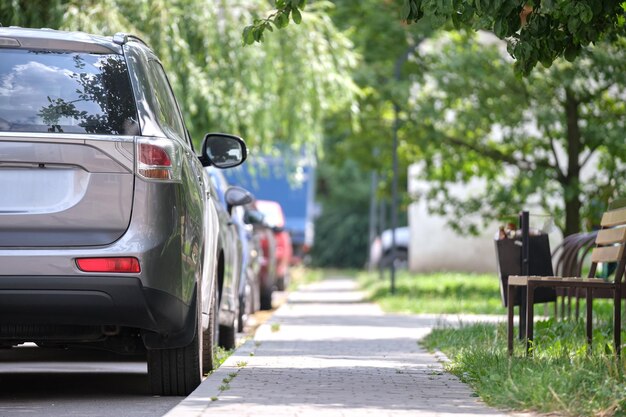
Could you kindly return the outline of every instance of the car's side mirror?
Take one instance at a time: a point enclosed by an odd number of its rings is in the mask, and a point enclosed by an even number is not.
[[[236,186],[230,186],[225,193],[225,198],[228,208],[229,214],[233,207],[248,204],[253,202],[254,198],[252,194],[247,190],[243,188]]]
[[[244,162],[247,156],[247,149],[244,141],[239,137],[234,135],[219,133],[208,133],[205,137],[202,144],[202,154],[200,159],[203,165],[207,166],[211,165],[223,169],[237,166]]]

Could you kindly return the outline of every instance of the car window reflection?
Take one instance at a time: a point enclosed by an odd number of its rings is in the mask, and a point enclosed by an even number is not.
[[[139,133],[136,113],[125,62],[120,55],[54,52],[48,51],[7,50],[0,50],[0,131],[75,133],[104,134],[121,134],[130,135]]]

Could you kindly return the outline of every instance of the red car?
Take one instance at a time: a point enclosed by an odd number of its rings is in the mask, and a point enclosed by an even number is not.
[[[291,263],[293,252],[291,238],[289,233],[285,228],[285,220],[282,208],[278,202],[266,200],[256,200],[256,207],[264,216],[265,223],[273,229],[276,248],[276,288],[281,291],[285,289],[288,283],[289,277],[289,267]]]

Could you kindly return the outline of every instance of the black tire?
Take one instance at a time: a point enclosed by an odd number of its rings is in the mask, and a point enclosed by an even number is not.
[[[395,263],[397,269],[406,269],[408,265],[408,250],[405,248],[398,247],[395,258],[390,251],[386,252],[385,253],[380,261],[380,266],[384,268],[389,268]]]
[[[237,332],[244,332],[245,325],[247,320],[255,311],[255,306],[254,308],[255,300],[254,279],[251,271],[247,269],[246,276],[246,283],[244,291],[244,294],[240,296],[239,305],[239,318]]]
[[[220,325],[220,330],[219,334],[220,346],[226,349],[230,350],[235,348],[236,344],[236,332],[235,323],[231,326],[224,326]]]
[[[239,308],[238,308],[234,315],[233,323],[229,326],[221,325],[219,327],[219,345],[225,349],[229,350],[236,348],[236,335],[238,327],[239,317]]]
[[[237,332],[241,333],[242,332],[244,331],[244,327],[246,315],[246,304],[245,295],[239,298],[239,315],[238,319]]]
[[[200,311],[200,299],[197,295],[196,322],[196,331],[193,339],[189,345],[180,348],[158,349],[148,349],[147,356],[148,375],[153,395],[166,396],[187,396],[199,385],[202,379],[202,344],[201,319],[198,315]]]
[[[216,287],[215,283],[211,298],[211,302],[209,314],[209,326],[203,333],[202,365],[203,373],[209,373],[217,368],[217,351],[219,339],[219,327],[217,323],[219,311],[219,296]]]
[[[287,285],[286,283],[287,279],[286,276],[281,276],[283,277],[278,277],[276,281],[276,289],[279,291],[285,291]]]
[[[260,297],[260,310],[271,310],[272,308],[272,292],[273,292],[272,288],[261,288]]]

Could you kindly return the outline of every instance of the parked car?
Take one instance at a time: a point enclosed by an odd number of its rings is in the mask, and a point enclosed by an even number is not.
[[[284,228],[285,224],[285,220],[281,205],[277,201],[257,200],[256,206],[258,210],[262,212],[265,218],[265,221],[273,231],[276,244],[276,288],[281,291],[285,290],[288,284],[289,278],[289,269],[293,252],[291,238],[289,232]]]
[[[260,254],[262,250],[259,243],[255,239],[253,226],[245,223],[245,208],[241,205],[231,207],[231,218],[238,231],[242,246],[241,271],[239,289],[239,332],[243,332],[247,319],[253,314],[260,309],[260,282],[259,278],[260,270]],[[228,194],[232,194],[246,196],[246,200],[250,202],[254,201],[254,196],[245,189],[237,186],[231,186],[227,191]]]
[[[243,221],[232,214],[235,207],[251,203],[253,199],[252,195],[240,187],[230,187],[221,171],[213,167],[207,167],[206,170],[211,180],[212,193],[216,196],[218,201],[217,210],[219,222],[219,252],[224,261],[223,279],[221,283],[219,321],[219,344],[227,349],[235,348],[236,338],[236,333],[242,331],[245,317],[246,286],[248,282],[247,267],[249,246],[245,232],[241,230],[244,226]]]
[[[202,373],[213,369],[218,301],[224,263],[218,255],[218,218],[215,198],[208,192],[209,180],[202,166],[225,168],[240,165],[246,158],[246,146],[241,138],[224,134],[207,134],[197,155],[170,85],[157,57],[144,42],[133,36],[118,34],[112,38],[42,29],[0,28],[0,219],[0,344],[7,348],[26,342],[64,347],[91,346],[118,352],[146,352],[148,373],[153,395],[188,395],[201,381]]]
[[[374,267],[389,268],[395,261],[395,266],[401,268],[408,268],[408,252],[410,236],[408,227],[398,227],[395,234],[396,242],[396,252],[394,257],[392,249],[392,237],[393,239],[392,229],[388,229],[383,231],[380,236],[376,237],[370,248],[370,254],[369,261],[370,267]]]
[[[258,302],[260,310],[272,310],[272,296],[276,283],[276,268],[277,264],[276,249],[276,239],[272,227],[267,223],[264,214],[257,207],[257,200],[245,207],[244,222],[253,227],[252,236],[252,247],[256,249],[256,264],[258,267],[257,279],[258,285]]]

